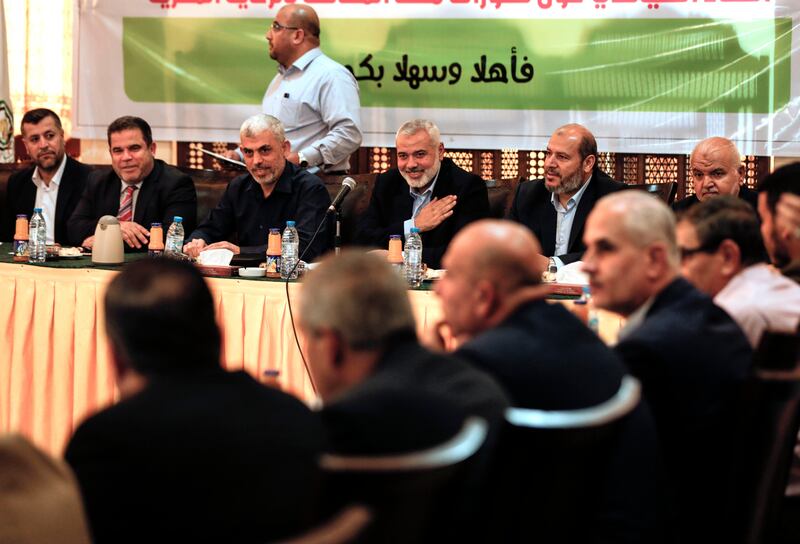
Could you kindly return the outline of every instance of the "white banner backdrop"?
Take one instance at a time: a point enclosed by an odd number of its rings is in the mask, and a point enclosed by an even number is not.
[[[410,117],[428,117],[439,123],[447,148],[503,148],[542,149],[554,128],[569,121],[584,124],[597,136],[600,150],[637,153],[688,153],[698,139],[718,134],[735,140],[744,154],[800,156],[800,79],[797,28],[800,17],[800,0],[555,0],[310,0],[322,19],[322,50],[352,69],[360,81],[364,146],[392,146],[396,127]],[[106,126],[119,115],[136,114],[152,123],[156,138],[170,140],[237,141],[240,121],[260,110],[260,97],[275,72],[275,62],[268,58],[265,29],[283,2],[278,0],[80,0],[75,43],[75,136],[104,139]]]

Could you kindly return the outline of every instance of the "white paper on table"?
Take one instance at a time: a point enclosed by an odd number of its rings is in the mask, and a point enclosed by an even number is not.
[[[200,253],[197,260],[201,265],[210,266],[229,266],[234,255],[233,251],[226,249],[209,249],[211,250],[206,250]]]
[[[589,284],[588,276],[581,271],[582,264],[581,260],[565,265],[558,270],[556,278],[558,283],[585,285]]]

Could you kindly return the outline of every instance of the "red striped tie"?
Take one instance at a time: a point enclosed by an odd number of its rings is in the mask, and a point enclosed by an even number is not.
[[[122,196],[118,215],[118,219],[122,222],[127,222],[132,220],[133,198],[134,191],[138,188],[134,185],[128,185],[125,190]]]

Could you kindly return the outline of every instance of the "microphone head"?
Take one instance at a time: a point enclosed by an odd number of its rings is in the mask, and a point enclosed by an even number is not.
[[[354,190],[357,186],[357,182],[351,177],[345,177],[342,181],[342,185],[345,186],[349,187],[350,190]]]

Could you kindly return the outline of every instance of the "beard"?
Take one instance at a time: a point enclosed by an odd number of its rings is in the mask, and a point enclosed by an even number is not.
[[[437,173],[440,167],[440,159],[437,157],[435,161],[431,167],[423,170],[419,168],[401,170],[400,173],[410,187],[415,189],[419,189],[428,185]],[[414,179],[408,174],[418,172],[423,172],[419,179]]]
[[[57,151],[52,154],[53,155],[48,154],[44,156],[39,155],[35,161],[37,166],[41,171],[48,172],[55,172],[59,167],[64,158],[64,154]]]
[[[562,177],[561,182],[558,186],[552,187],[545,185],[550,192],[558,195],[567,193],[567,194],[576,192],[582,186],[583,182],[582,171],[578,170],[568,176]]]

